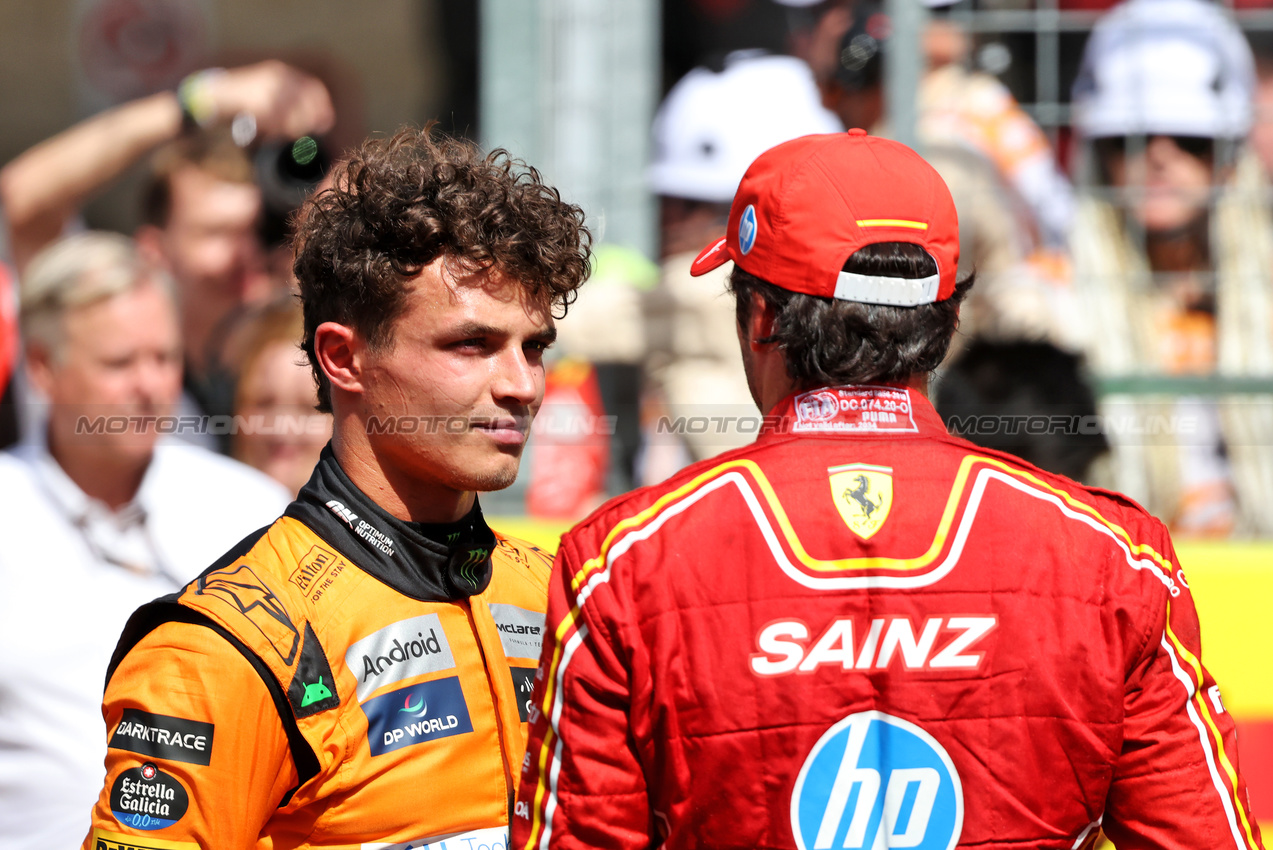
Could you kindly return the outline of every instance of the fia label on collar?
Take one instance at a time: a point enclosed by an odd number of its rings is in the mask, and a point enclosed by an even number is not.
[[[792,427],[793,433],[913,433],[919,431],[914,421],[909,393],[902,389],[880,386],[855,386],[817,389],[797,396],[794,403],[796,421]]]

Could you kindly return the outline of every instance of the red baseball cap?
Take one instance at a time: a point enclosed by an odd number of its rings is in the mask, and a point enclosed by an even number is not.
[[[854,129],[844,133],[803,136],[772,148],[759,156],[747,170],[732,203],[726,236],[703,250],[694,261],[690,273],[700,276],[731,260],[752,275],[791,291],[864,303],[911,306],[945,300],[954,292],[959,253],[958,217],[949,189],[934,168],[907,146]],[[920,244],[936,262],[938,274],[928,278],[910,279],[855,274],[842,271],[846,260],[860,248],[883,241]]]

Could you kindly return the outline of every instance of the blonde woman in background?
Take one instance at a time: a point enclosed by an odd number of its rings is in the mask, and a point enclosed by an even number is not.
[[[235,458],[265,473],[295,493],[305,484],[332,432],[331,415],[316,412],[317,396],[311,372],[299,347],[303,326],[301,310],[292,296],[265,306],[247,317],[236,338],[238,381],[235,399],[236,429],[231,450]]]

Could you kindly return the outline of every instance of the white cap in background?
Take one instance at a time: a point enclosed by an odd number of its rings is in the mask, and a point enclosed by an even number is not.
[[[1090,138],[1155,134],[1226,138],[1240,138],[1249,131],[1253,117],[1254,63],[1248,42],[1234,23],[1217,4],[1203,0],[1131,0],[1114,9],[1097,23],[1086,45],[1083,61],[1073,92],[1074,127],[1082,135]]]
[[[718,73],[702,67],[692,70],[674,85],[657,112],[654,123],[654,160],[647,171],[647,181],[654,193],[708,202],[730,203],[747,168],[757,156],[775,145],[806,134],[840,132],[844,129],[835,115],[822,107],[816,83],[806,63],[793,57],[740,52],[728,56],[725,69]]]

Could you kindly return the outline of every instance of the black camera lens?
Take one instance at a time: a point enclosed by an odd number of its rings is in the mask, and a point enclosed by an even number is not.
[[[299,207],[305,198],[322,180],[330,168],[331,160],[320,140],[309,135],[292,141],[265,145],[258,149],[255,159],[257,175],[267,208],[284,213]]]

